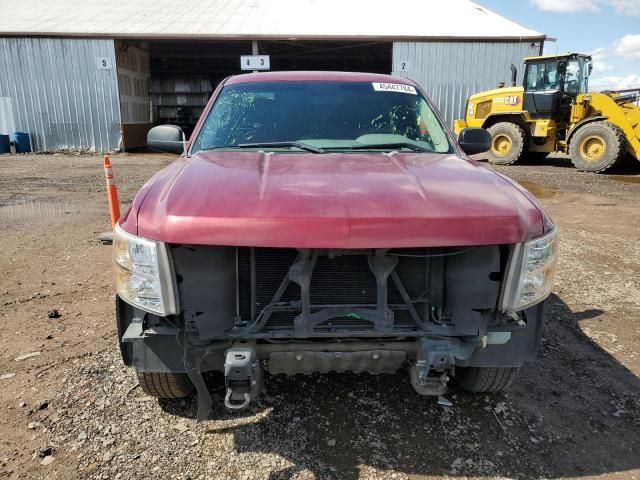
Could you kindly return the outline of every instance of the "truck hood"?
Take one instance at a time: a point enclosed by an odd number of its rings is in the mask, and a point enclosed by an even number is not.
[[[129,213],[121,222],[122,228],[143,237],[173,243],[310,248],[368,248],[497,244],[519,243],[543,232],[542,211],[536,200],[508,179],[472,161],[448,154],[398,153],[381,154],[359,153],[333,153],[327,154],[243,152],[201,152],[189,158],[180,158],[152,178],[138,194]]]

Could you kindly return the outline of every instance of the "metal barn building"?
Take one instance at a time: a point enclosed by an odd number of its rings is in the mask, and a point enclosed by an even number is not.
[[[396,74],[414,79],[426,90],[450,122],[462,114],[468,94],[509,80],[509,64],[520,66],[522,57],[541,53],[546,36],[515,23],[468,0],[404,0],[398,3],[380,0],[124,0],[58,0],[50,3],[39,0],[8,0],[0,3],[0,133],[29,132],[33,151],[77,150],[110,151],[145,146],[146,131],[156,123],[177,123],[189,132],[216,85],[228,75],[241,73],[240,56],[248,54],[269,55],[271,70],[346,70]]]

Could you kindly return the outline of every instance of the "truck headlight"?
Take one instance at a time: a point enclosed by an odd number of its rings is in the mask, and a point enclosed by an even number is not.
[[[160,316],[164,316],[177,313],[177,305],[173,279],[173,274],[168,253],[164,243],[145,239],[129,234],[116,225],[113,242],[114,247],[116,287],[120,297],[127,302],[141,309]]]
[[[557,229],[555,228],[550,232],[543,236],[521,244],[516,245],[509,266],[502,296],[501,311],[520,311],[535,305],[548,297],[551,292],[557,268],[558,253],[557,248]]]

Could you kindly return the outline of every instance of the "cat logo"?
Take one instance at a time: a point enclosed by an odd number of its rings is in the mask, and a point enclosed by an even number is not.
[[[519,105],[517,104],[521,101],[520,100],[519,96],[513,95],[509,96],[504,97],[504,104],[507,105]]]

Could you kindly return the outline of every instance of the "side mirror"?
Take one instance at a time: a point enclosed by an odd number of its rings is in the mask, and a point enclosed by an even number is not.
[[[162,125],[151,128],[147,135],[147,147],[156,151],[174,153],[183,153],[186,143],[183,131],[180,127],[173,125]]]
[[[468,127],[461,130],[458,138],[458,142],[461,148],[466,154],[471,155],[486,152],[491,148],[491,135],[487,130],[480,128],[474,128]]]

